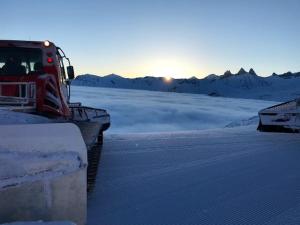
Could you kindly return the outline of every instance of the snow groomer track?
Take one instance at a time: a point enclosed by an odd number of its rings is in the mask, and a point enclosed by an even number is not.
[[[261,224],[267,225],[290,224],[300,224],[300,134],[261,133],[256,131],[254,125],[249,127],[224,129],[194,132],[175,133],[120,135],[111,135],[104,144],[96,187],[88,203],[88,225],[104,224],[108,225],[119,224],[127,225],[150,224],[163,225],[186,224],[220,224],[224,225]]]

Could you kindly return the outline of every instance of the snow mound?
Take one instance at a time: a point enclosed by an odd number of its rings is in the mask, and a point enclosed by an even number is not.
[[[86,148],[79,129],[76,125],[67,123],[52,123],[48,124],[36,124],[0,125],[0,134],[1,138],[0,147],[0,189],[18,185],[24,183],[54,178],[80,170],[85,168],[87,163]]]
[[[22,153],[10,152],[3,152],[1,149],[0,156],[1,163],[0,166],[0,189],[4,188],[18,185],[25,182],[30,182],[47,179],[58,176],[78,170],[80,168],[81,164],[80,158],[78,154],[70,152],[71,153],[66,153],[56,152],[49,154],[38,152],[33,153],[27,152]]]
[[[45,117],[40,116],[26,113],[15,112],[10,110],[0,109],[0,125],[17,124],[32,124],[47,123],[51,123],[51,120],[50,120]]]
[[[57,221],[49,222],[38,221],[34,222],[27,222],[23,221],[25,222],[16,222],[10,223],[0,224],[1,225],[77,225],[71,222],[61,222]]]

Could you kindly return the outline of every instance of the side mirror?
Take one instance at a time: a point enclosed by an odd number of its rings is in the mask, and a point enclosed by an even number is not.
[[[73,66],[67,66],[67,72],[69,80],[70,80],[74,79],[75,75],[74,73],[74,69]]]

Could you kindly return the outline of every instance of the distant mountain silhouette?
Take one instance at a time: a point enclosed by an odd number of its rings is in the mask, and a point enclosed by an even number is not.
[[[230,70],[226,71],[223,75],[219,75],[211,74],[201,79],[194,77],[187,79],[172,79],[169,83],[162,77],[153,77],[149,76],[136,78],[125,78],[119,75],[113,74],[102,76],[88,74],[77,76],[71,85],[89,86],[98,87],[117,88],[134,89],[155,91],[176,92],[206,94],[212,96],[236,97],[245,98],[272,99],[268,96],[273,96],[275,91],[285,92],[289,93],[285,96],[279,96],[278,99],[281,99],[294,97],[300,97],[300,72],[295,73],[289,72],[278,75],[275,73],[268,77],[262,77],[257,75],[252,68],[248,72],[241,68],[237,74],[232,74]]]
[[[249,74],[257,76],[256,71],[255,73],[254,69],[251,68],[249,71]]]
[[[237,74],[238,75],[242,75],[247,73],[242,67]]]

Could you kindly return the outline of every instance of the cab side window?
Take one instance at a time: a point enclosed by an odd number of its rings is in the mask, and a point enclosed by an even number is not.
[[[66,74],[64,66],[63,59],[59,53],[57,53],[57,58],[59,62],[60,72],[60,78],[62,83],[66,83]]]

